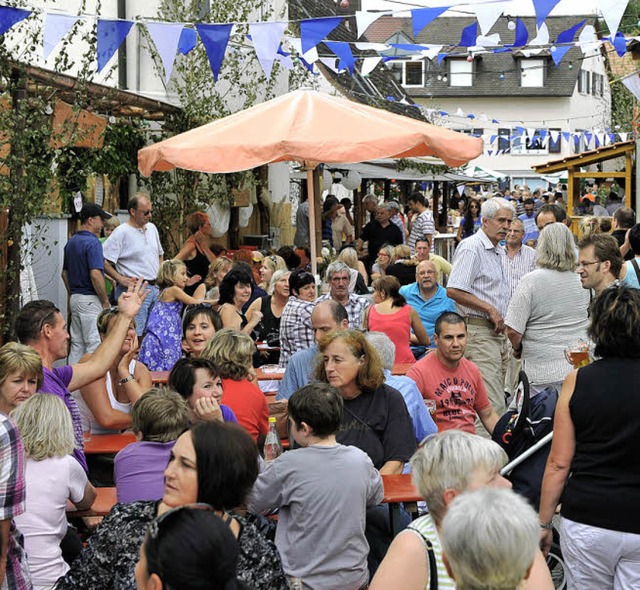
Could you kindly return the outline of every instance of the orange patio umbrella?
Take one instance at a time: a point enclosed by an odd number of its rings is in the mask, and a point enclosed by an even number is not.
[[[177,168],[210,173],[226,173],[242,171],[270,163],[286,161],[299,161],[306,167],[310,211],[314,211],[312,171],[319,163],[354,163],[382,158],[437,156],[451,167],[464,165],[482,153],[483,143],[480,139],[362,104],[310,90],[297,90],[142,149],[138,153],[139,170],[147,177],[154,171],[166,171]],[[314,275],[316,271],[315,216],[309,215],[311,255]]]

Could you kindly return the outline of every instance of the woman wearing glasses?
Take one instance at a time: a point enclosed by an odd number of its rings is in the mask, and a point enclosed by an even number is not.
[[[163,498],[159,501],[142,501],[116,505],[89,539],[87,545],[66,576],[58,582],[57,590],[132,590],[136,589],[135,568],[148,525],[157,517],[174,508],[198,502],[209,504],[228,527],[237,542],[239,550],[236,576],[250,588],[257,590],[287,590],[288,586],[276,546],[266,539],[248,519],[235,511],[245,503],[258,474],[258,450],[250,436],[240,426],[219,422],[204,422],[198,424],[178,438],[172,452],[165,474],[165,486]],[[194,535],[193,540],[204,544],[202,539]]]
[[[131,426],[131,406],[140,396],[152,386],[151,376],[147,367],[136,359],[138,348],[138,340],[135,329],[135,322],[132,322],[118,355],[103,377],[81,388],[76,400],[81,412],[85,429],[88,425],[94,434],[118,432]],[[117,306],[102,311],[97,318],[97,327],[102,342],[114,326],[118,310]],[[81,363],[91,358],[92,352],[83,357]]]

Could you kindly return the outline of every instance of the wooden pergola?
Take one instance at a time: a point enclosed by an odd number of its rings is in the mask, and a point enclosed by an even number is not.
[[[635,140],[621,142],[601,147],[597,149],[551,161],[541,165],[531,166],[538,174],[548,174],[568,170],[568,185],[567,212],[571,215],[576,197],[579,201],[579,179],[584,178],[600,179],[611,178],[622,178],[625,182],[625,190],[624,203],[625,207],[631,207],[632,167],[632,155],[635,150]],[[623,156],[625,157],[625,170],[620,172],[608,171],[593,171],[581,172],[581,168]]]

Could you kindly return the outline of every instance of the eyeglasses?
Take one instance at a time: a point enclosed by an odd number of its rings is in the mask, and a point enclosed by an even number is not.
[[[151,209],[144,211],[143,211],[139,209],[137,211],[141,212],[141,214],[145,216],[149,216],[151,215],[153,210]]]
[[[585,268],[589,266],[589,265],[598,264],[602,261],[597,260],[595,261],[590,261],[580,262],[578,263],[576,268],[578,269],[581,268]]]

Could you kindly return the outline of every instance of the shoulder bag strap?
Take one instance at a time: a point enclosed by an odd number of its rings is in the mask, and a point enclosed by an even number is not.
[[[636,259],[637,258],[633,258],[631,261],[635,271],[637,280],[640,284],[640,268]]]
[[[423,540],[426,546],[429,568],[429,590],[438,590],[438,575],[436,558],[434,549],[432,543],[422,532],[415,528],[410,527],[412,531],[418,533]]]

